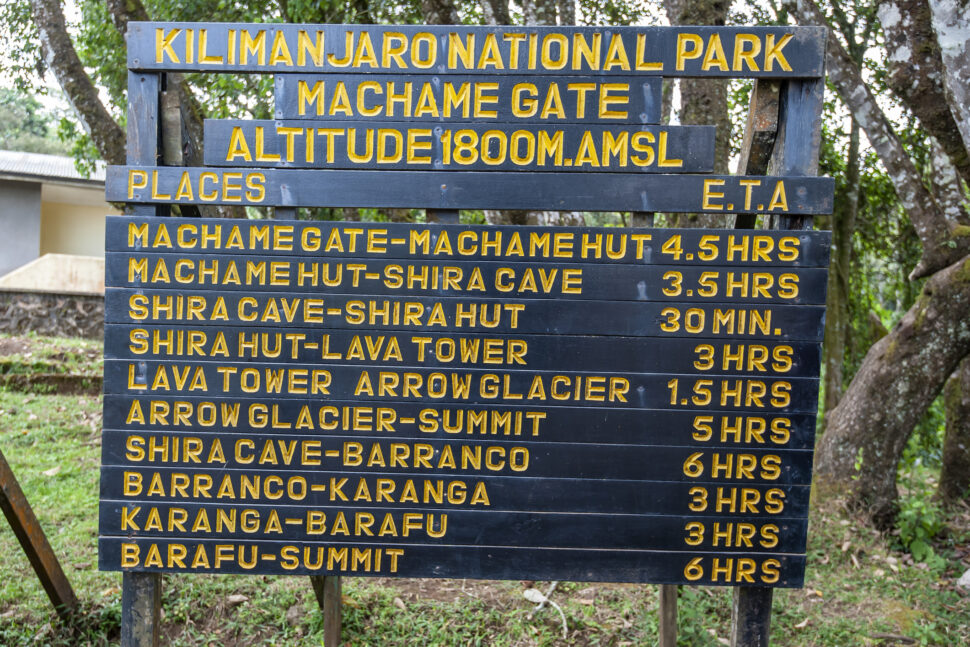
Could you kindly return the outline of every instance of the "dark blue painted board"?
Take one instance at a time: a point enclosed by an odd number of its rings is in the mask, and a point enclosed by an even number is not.
[[[471,209],[505,209],[692,212],[714,213],[831,214],[834,191],[834,179],[823,177],[764,177],[630,173],[551,173],[531,174],[501,171],[481,172],[300,169],[230,169],[202,167],[107,167],[106,196],[109,201],[133,201],[150,203],[233,204],[258,206]]]
[[[287,540],[374,541],[374,537],[389,545],[528,546],[559,548],[666,550],[742,550],[758,553],[804,553],[808,519],[750,517],[701,519],[686,516],[577,514],[451,510],[377,508],[363,511],[353,505],[311,508],[297,505],[264,505],[217,503],[161,503],[145,500],[126,501],[101,500],[99,532],[102,536]],[[207,531],[195,525],[204,521],[211,525]],[[715,541],[714,532],[730,534],[730,539],[722,536]],[[220,526],[218,521],[229,518],[230,522]]]
[[[363,124],[353,121],[323,121],[215,120],[205,120],[205,165],[216,167],[397,170],[554,172],[696,173],[713,171],[714,126],[639,126],[495,124],[436,125],[394,121],[378,124]]]
[[[701,585],[728,585],[751,584],[779,587],[800,587],[803,583],[805,556],[791,554],[768,556],[752,553],[724,553],[627,550],[619,551],[544,548],[428,546],[390,547],[379,544],[345,544],[269,541],[188,540],[103,537],[99,539],[99,568],[103,570],[258,574],[383,576],[488,579],[682,583]],[[224,545],[217,568],[215,560],[219,545]],[[173,562],[169,555],[182,558]],[[377,567],[378,550],[381,562]]]
[[[214,503],[288,504],[313,507],[348,505],[364,510],[389,506],[420,507],[441,511],[462,510],[519,511],[572,513],[694,515],[700,520],[757,516],[766,520],[807,518],[811,486],[755,483],[735,484],[705,480],[682,482],[647,480],[622,480],[512,477],[488,475],[480,476],[372,473],[334,471],[274,469],[270,474],[280,478],[267,486],[262,480],[268,473],[260,469],[228,470],[220,467],[102,466],[101,498],[119,500],[148,500],[158,502],[192,502],[192,483],[210,487]],[[182,484],[184,474],[191,484],[185,494],[170,486]],[[215,497],[220,487],[231,488],[236,497]],[[161,485],[151,496],[146,495],[156,475]]]
[[[618,124],[655,124],[661,122],[661,77],[631,76],[574,76],[553,78],[529,75],[498,75],[486,77],[463,74],[410,74],[406,76],[373,74],[342,74],[338,76],[295,74],[276,74],[275,79],[275,119],[352,119],[361,124],[379,125],[384,122],[404,118],[411,122],[554,124],[583,123]]]
[[[667,303],[628,301],[571,301],[548,299],[511,299],[504,301],[471,298],[381,297],[361,295],[329,295],[322,297],[286,293],[214,294],[210,291],[107,288],[105,296],[105,323],[121,323],[266,326],[360,330],[450,332],[486,332],[527,334],[594,335],[821,341],[824,330],[824,307],[722,303]]]
[[[486,438],[493,442],[513,444],[523,439],[547,442],[685,446],[707,448],[811,449],[814,445],[815,421],[814,413],[794,414],[721,412],[706,410],[681,411],[552,406],[541,407],[401,402],[370,403],[311,399],[266,399],[146,394],[120,395],[104,395],[104,427],[110,429],[128,429],[135,433],[178,431],[210,432],[216,429],[239,434],[291,429],[323,436],[333,433],[366,436],[385,433],[404,439],[450,438]]]
[[[561,75],[574,74],[622,75],[750,77],[766,78],[821,77],[824,57],[823,27],[568,27],[385,25],[310,25],[214,23],[159,23],[128,22],[128,68],[163,71],[376,73],[417,74],[436,73]],[[306,35],[301,45],[300,32]]]
[[[727,266],[828,267],[831,231],[739,231],[708,229],[638,229],[622,228],[446,225],[434,224],[306,221],[260,221],[216,219],[168,220],[107,216],[106,251],[125,251],[248,254],[281,256],[358,257],[365,253],[376,258],[437,259],[559,263],[704,265]]]
[[[522,335],[471,333],[456,335],[401,333],[392,335],[378,330],[343,330],[321,331],[310,328],[281,330],[273,327],[186,326],[182,327],[133,324],[107,324],[104,352],[105,359],[172,359],[273,362],[279,364],[325,362],[329,364],[401,366],[503,368],[551,370],[565,366],[583,366],[586,370],[627,372],[809,377],[818,375],[820,346],[817,342],[728,342],[722,339],[670,339],[566,335]]]
[[[417,262],[349,258],[335,262],[309,257],[272,258],[225,253],[207,254],[106,253],[106,287],[210,290],[213,294],[234,291],[253,293],[285,290],[320,295],[354,293],[385,296],[426,296],[486,298],[627,301],[764,303],[799,305],[825,304],[827,272],[824,268],[795,269],[670,266],[599,265],[445,261]]]

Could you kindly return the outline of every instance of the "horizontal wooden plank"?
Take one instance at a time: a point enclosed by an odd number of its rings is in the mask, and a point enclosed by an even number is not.
[[[212,294],[229,291],[310,293],[320,295],[355,293],[378,296],[439,296],[514,299],[523,297],[568,300],[684,302],[699,301],[742,304],[761,303],[820,305],[825,303],[828,270],[821,268],[726,268],[722,267],[549,264],[516,263],[489,261],[410,261],[352,258],[335,262],[307,257],[268,258],[264,256],[234,254],[227,251],[210,254],[171,254],[152,252],[106,253],[105,277],[106,287],[208,290]]]
[[[186,324],[193,326],[205,324],[290,327],[388,331],[469,332],[575,335],[597,335],[822,341],[824,306],[712,304],[708,303],[667,303],[624,301],[573,301],[546,299],[518,299],[501,302],[476,298],[370,297],[363,295],[331,295],[320,297],[282,293],[268,293],[215,295],[208,291],[107,288],[105,296],[105,323]]]
[[[699,519],[689,516],[576,514],[460,510],[446,511],[415,508],[379,508],[364,510],[351,506],[322,507],[208,503],[160,503],[147,500],[120,501],[101,500],[99,534],[103,536],[161,537],[184,539],[264,539],[289,541],[378,542],[385,545],[517,546],[606,549],[737,551],[764,553],[804,553],[808,520],[754,517]]]
[[[198,502],[310,506],[349,505],[362,510],[385,507],[426,508],[437,510],[484,510],[534,512],[691,515],[701,520],[718,517],[807,518],[811,486],[803,485],[749,483],[735,484],[705,480],[686,482],[522,477],[408,474],[373,474],[335,471],[275,469],[267,470],[134,465],[101,467],[101,498],[108,500],[143,500],[153,502]],[[277,476],[279,480],[266,481],[266,476]],[[186,482],[182,475],[188,478],[189,487],[180,487]]]
[[[754,585],[778,587],[800,587],[804,580],[804,555],[781,554],[770,556],[753,553],[723,553],[652,551],[597,551],[584,549],[430,546],[386,547],[379,544],[346,544],[269,541],[190,540],[102,537],[99,541],[99,570],[122,570],[126,572],[170,572],[305,575],[334,575],[487,579],[597,581],[708,585]]]
[[[478,124],[434,125],[394,121],[373,125],[350,121],[209,120],[205,121],[204,164],[214,167],[283,168],[380,170],[509,171],[522,173],[583,172],[668,173],[713,171],[714,126],[643,126]]]
[[[107,201],[173,204],[233,204],[257,206],[470,209],[505,209],[694,212],[712,213],[831,214],[835,182],[829,177],[771,177],[621,173],[552,173],[530,174],[500,171],[480,172],[301,169],[247,169],[237,171],[206,167],[158,167],[108,166],[106,182]]]
[[[476,403],[536,407],[550,405],[620,408],[747,411],[764,413],[815,412],[817,403],[818,379],[810,378],[733,376],[604,372],[596,373],[573,370],[546,371],[471,369],[459,368],[442,371],[420,367],[359,367],[346,365],[251,363],[207,361],[107,360],[104,364],[104,393],[270,397],[277,398],[314,396],[329,399],[369,402],[398,401]]]
[[[249,469],[257,464],[268,475],[284,469],[330,472],[343,471],[372,475],[389,473],[468,478],[490,475],[550,478],[698,482],[710,479],[723,484],[781,484],[804,485],[811,483],[812,452],[808,450],[741,448],[728,449],[664,446],[575,444],[542,442],[523,437],[515,446],[478,439],[427,439],[420,441],[336,435],[301,435],[283,432],[250,434],[226,433],[150,432],[139,433],[105,429],[104,433],[102,465],[157,465],[191,467],[205,461],[214,469]],[[184,438],[192,437],[196,452],[184,453]]]
[[[282,256],[367,257],[397,259],[469,260],[474,259],[515,262],[691,265],[745,267],[828,267],[831,231],[731,231],[712,229],[646,229],[575,227],[556,227],[305,221],[263,221],[212,219],[169,219],[110,216],[106,217],[106,251],[124,251],[252,254]]]
[[[524,74],[581,74],[622,75],[634,73],[662,76],[702,76],[775,78],[820,77],[823,71],[824,29],[816,27],[578,27],[494,26],[480,27],[413,25],[327,25],[133,22],[128,23],[128,68],[134,70],[234,72],[299,72]]]
[[[662,78],[646,76],[592,76],[549,77],[530,75],[500,75],[486,77],[467,74],[413,74],[407,76],[378,74],[342,74],[338,76],[295,74],[275,74],[275,119],[353,119],[360,123],[377,123],[404,118],[411,122],[430,123],[499,123],[566,124],[570,123],[631,124],[655,124],[661,121]]]
[[[554,370],[558,368],[582,366],[584,370],[647,373],[671,373],[797,377],[818,377],[820,364],[820,345],[816,342],[736,343],[710,339],[672,339],[563,335],[508,335],[475,333],[455,335],[401,333],[392,335],[374,330],[348,330],[320,331],[309,328],[281,330],[270,327],[158,326],[138,324],[106,324],[104,358],[138,360],[149,358],[164,359],[272,362],[278,364],[325,362],[329,364],[485,368],[508,368],[528,370]]]
[[[350,401],[295,399],[270,399],[150,395],[104,395],[104,427],[141,433],[175,431],[211,432],[214,428],[239,434],[294,429],[303,433],[359,435],[390,433],[395,438],[475,438],[515,444],[524,439],[550,442],[687,446],[701,448],[761,447],[767,449],[813,449],[816,417],[812,414],[743,414],[706,411],[628,410],[548,406],[513,409],[496,405],[470,405],[436,404],[432,406],[397,402],[373,404]]]

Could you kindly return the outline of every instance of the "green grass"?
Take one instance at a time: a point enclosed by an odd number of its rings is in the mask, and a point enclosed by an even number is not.
[[[0,336],[0,374],[30,374],[38,372],[49,372],[88,375],[100,375],[103,363],[101,343],[95,340],[75,338],[52,338],[30,334],[14,336],[3,332]]]
[[[96,571],[98,461],[100,450],[100,398],[45,395],[0,390],[0,445],[39,518],[82,604],[73,628],[58,620],[10,529],[0,520],[0,645],[109,645],[118,643],[121,575]],[[933,540],[934,554],[941,558],[921,565],[900,550],[896,538],[880,536],[845,512],[837,497],[817,495],[813,506],[805,590],[776,590],[772,622],[773,644],[798,647],[909,644],[952,646],[970,644],[970,599],[952,584],[970,563],[970,508],[965,507],[943,514],[948,530]],[[551,597],[567,615],[568,639],[562,640],[560,615],[549,606],[531,617],[534,607],[521,596],[527,583],[448,580],[405,580],[348,578],[344,579],[343,644],[401,646],[648,645],[657,643],[657,586],[561,583]],[[307,578],[291,577],[185,575],[165,577],[163,605],[163,644],[177,646],[322,645],[322,619]],[[731,590],[718,588],[681,588],[679,606],[679,645],[715,647],[726,644],[730,627]],[[64,349],[81,348],[72,371],[98,371],[101,363],[79,342],[65,342]],[[49,357],[59,354],[59,342],[33,338]],[[916,643],[895,642],[879,636],[900,636]],[[545,592],[549,583],[534,583]]]

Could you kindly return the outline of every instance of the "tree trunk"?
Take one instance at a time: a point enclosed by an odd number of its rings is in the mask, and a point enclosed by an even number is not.
[[[944,76],[947,99],[961,135],[966,152],[970,153],[970,13],[967,0],[928,0],[932,15],[932,23],[936,32],[944,68]]]
[[[938,491],[939,496],[947,505],[962,500],[970,488],[970,357],[964,359],[957,370],[947,382],[944,391],[944,398],[946,417],[946,429],[943,450],[942,467]]]
[[[481,0],[480,4],[482,8],[486,24],[493,25],[511,25],[511,20],[508,3],[508,0]]]
[[[451,25],[460,24],[461,20],[456,8],[452,0],[422,0],[421,5],[422,11],[428,24],[437,25]]]
[[[484,210],[485,221],[491,224],[579,226],[586,224],[581,213],[572,212],[514,210]],[[575,0],[525,0],[521,4],[527,25],[572,25],[575,21]],[[508,24],[509,18],[507,0],[483,0],[482,5],[485,10],[486,17],[490,24]]]
[[[30,0],[32,18],[40,33],[41,48],[45,61],[57,80],[103,159],[110,164],[125,164],[125,133],[107,111],[100,99],[97,90],[80,61],[67,30],[61,3],[57,0]]]
[[[521,3],[526,25],[557,25],[557,0],[523,0]]]
[[[887,336],[874,344],[838,406],[832,412],[816,456],[816,472],[819,478],[839,482],[850,495],[850,503],[863,509],[877,527],[888,528],[895,517],[897,493],[896,486],[897,465],[912,430],[941,390],[946,379],[970,351],[970,260],[969,256],[933,275],[926,283],[917,301]]]
[[[826,75],[862,129],[889,175],[901,204],[909,216],[919,236],[923,249],[922,258],[910,278],[922,278],[963,258],[970,250],[970,234],[956,237],[952,220],[933,194],[927,190],[914,163],[863,79],[859,69],[836,38],[829,38],[827,42],[826,61]],[[812,0],[796,0],[785,5],[801,25],[827,25],[825,17]]]
[[[849,280],[852,256],[852,239],[859,202],[860,130],[858,124],[852,119],[845,177],[845,193],[835,201],[835,209],[831,218],[832,242],[828,281],[825,328],[825,338],[823,346],[823,364],[825,368],[825,385],[823,409],[823,420],[827,419],[828,414],[837,406],[842,396],[844,357],[850,330],[849,321]]]
[[[715,139],[714,173],[729,174],[731,122],[728,110],[727,81],[723,79],[709,78],[685,78],[679,80],[680,92],[680,105],[679,116],[681,124],[696,125],[712,125],[716,126]],[[670,22],[674,25],[704,25],[723,26],[726,22],[730,5],[729,0],[665,0],[664,5]],[[723,216],[699,214],[677,214],[676,227],[713,227],[724,226]]]
[[[923,128],[937,139],[964,181],[970,182],[970,158],[961,138],[956,119],[947,100],[944,84],[946,76],[940,49],[932,24],[931,10],[926,0],[886,0],[878,7],[878,14],[885,36],[887,55],[887,79],[892,89],[918,117]]]

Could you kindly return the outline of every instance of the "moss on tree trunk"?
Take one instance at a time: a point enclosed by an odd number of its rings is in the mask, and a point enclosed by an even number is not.
[[[897,499],[896,480],[898,463],[912,430],[941,390],[947,378],[970,351],[970,256],[937,273],[927,281],[919,298],[889,334],[872,346],[838,406],[832,412],[817,454],[817,472],[820,478],[839,482],[850,495],[850,501],[866,513],[877,527],[888,528],[894,519]]]
[[[939,496],[946,503],[953,503],[962,499],[970,488],[970,356],[960,364],[958,369],[948,380],[944,390],[946,425],[941,474],[938,489]]]

